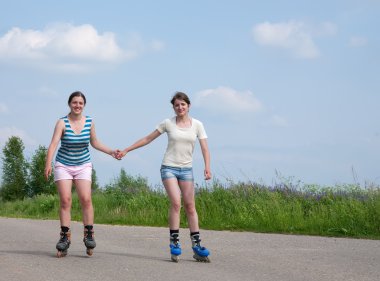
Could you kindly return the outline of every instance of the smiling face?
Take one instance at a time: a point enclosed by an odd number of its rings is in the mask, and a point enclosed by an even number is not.
[[[175,112],[178,117],[182,117],[187,115],[189,111],[190,105],[183,100],[179,99],[175,99],[173,104],[173,108]]]
[[[85,101],[84,101],[83,97],[79,96],[76,96],[72,98],[69,104],[70,109],[72,114],[78,115],[82,113],[83,110],[85,105]]]

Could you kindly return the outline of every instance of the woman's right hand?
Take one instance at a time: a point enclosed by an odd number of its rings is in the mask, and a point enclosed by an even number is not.
[[[49,178],[50,177],[52,172],[52,168],[51,165],[47,165],[45,168],[44,173],[44,175],[47,182]]]

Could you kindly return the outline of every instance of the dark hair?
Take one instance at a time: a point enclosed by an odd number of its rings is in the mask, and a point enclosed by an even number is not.
[[[77,91],[73,92],[70,96],[68,100],[68,102],[69,106],[71,102],[74,97],[82,97],[84,101],[84,104],[86,104],[86,99],[85,95],[81,92],[80,91]]]
[[[191,104],[190,101],[189,97],[184,93],[182,92],[176,92],[172,98],[171,100],[171,104],[174,105],[175,100],[177,99],[185,101],[189,106]]]

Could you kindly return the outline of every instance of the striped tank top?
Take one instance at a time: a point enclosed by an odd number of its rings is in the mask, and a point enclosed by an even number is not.
[[[65,124],[65,131],[61,139],[61,145],[57,153],[56,157],[56,161],[69,166],[76,166],[91,162],[90,154],[89,149],[90,137],[90,133],[92,122],[92,118],[86,115],[85,125],[80,134],[76,134],[72,129],[67,116],[61,118]]]

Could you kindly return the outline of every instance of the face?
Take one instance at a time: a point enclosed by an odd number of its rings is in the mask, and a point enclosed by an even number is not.
[[[190,107],[184,100],[176,99],[173,106],[175,112],[177,116],[186,116],[184,115],[188,114],[189,108]]]
[[[71,113],[76,114],[81,114],[83,110],[85,105],[84,103],[84,99],[82,97],[78,96],[79,97],[73,97],[73,99],[71,101],[69,106],[71,110]]]

